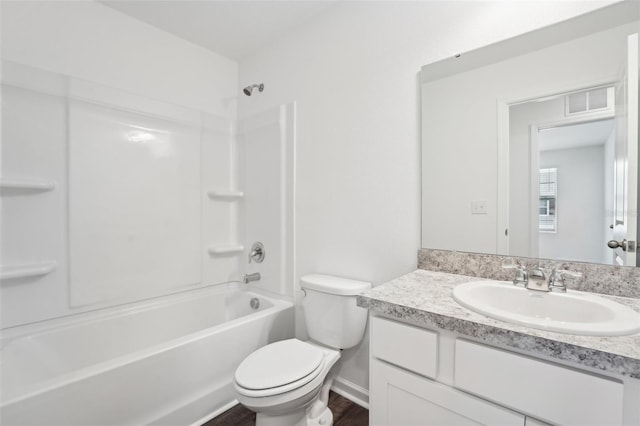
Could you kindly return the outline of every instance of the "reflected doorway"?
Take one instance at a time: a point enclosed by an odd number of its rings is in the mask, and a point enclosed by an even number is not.
[[[538,199],[539,203],[538,222],[538,256],[544,258],[566,258],[568,253],[575,260],[599,263],[612,263],[612,254],[606,243],[612,239],[613,205],[615,130],[614,120],[610,118],[576,124],[538,129],[538,150],[539,160]]]
[[[595,88],[511,105],[509,109],[510,199],[509,247],[511,255],[545,258],[557,258],[578,261],[613,264],[613,257],[607,243],[612,237],[615,173],[615,112],[614,87]]]

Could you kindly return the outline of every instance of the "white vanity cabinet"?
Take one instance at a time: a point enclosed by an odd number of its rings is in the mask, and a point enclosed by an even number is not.
[[[539,426],[551,424],[564,425],[597,426],[640,425],[640,387],[637,380],[626,384],[620,380],[470,341],[462,336],[445,330],[432,330],[377,316],[371,316],[370,387],[370,425],[408,426],[415,425],[518,425]]]
[[[521,426],[525,424],[525,416],[454,389],[448,386],[410,372],[374,358],[371,363],[370,398],[370,425],[409,426],[419,425],[424,426],[491,425],[517,425]]]

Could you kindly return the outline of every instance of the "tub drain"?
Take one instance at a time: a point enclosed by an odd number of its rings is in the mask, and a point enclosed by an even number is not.
[[[257,310],[260,306],[260,300],[257,298],[251,298],[250,302],[250,306],[252,309]]]

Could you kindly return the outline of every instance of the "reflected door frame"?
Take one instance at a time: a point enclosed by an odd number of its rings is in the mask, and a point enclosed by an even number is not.
[[[620,75],[611,75],[596,79],[589,79],[581,81],[574,81],[570,83],[554,82],[534,88],[529,88],[521,92],[507,97],[497,98],[496,102],[497,114],[497,147],[498,165],[496,186],[497,190],[497,210],[496,219],[497,223],[496,248],[496,253],[500,255],[510,255],[509,248],[509,199],[510,185],[509,181],[510,173],[510,151],[509,146],[510,114],[509,110],[510,106],[543,98],[561,95],[567,93],[576,92],[595,87],[613,85],[619,79]],[[593,121],[596,114],[582,117],[574,120]],[[581,121],[569,122],[573,118],[569,118],[560,121],[565,125],[572,124],[577,124]],[[545,126],[553,127],[553,123],[537,123],[538,128]],[[533,167],[530,163],[527,167]]]

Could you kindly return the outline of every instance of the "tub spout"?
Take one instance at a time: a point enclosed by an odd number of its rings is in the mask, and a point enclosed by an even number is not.
[[[251,283],[249,282],[257,281],[261,279],[260,273],[254,273],[252,274],[245,274],[244,278],[243,279],[243,283],[246,284]]]

